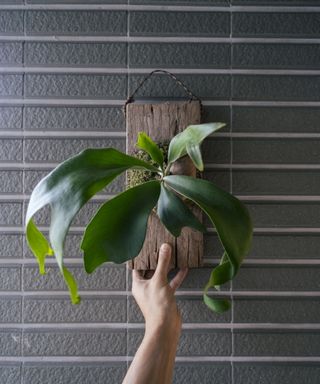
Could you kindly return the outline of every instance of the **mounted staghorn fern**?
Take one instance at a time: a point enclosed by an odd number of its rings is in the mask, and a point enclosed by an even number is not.
[[[47,255],[55,257],[62,275],[69,289],[72,303],[76,304],[80,302],[76,281],[63,262],[65,238],[73,219],[77,213],[95,194],[103,189],[122,173],[129,170],[139,170],[150,175],[150,179],[130,188],[104,203],[99,209],[86,227],[80,246],[84,253],[84,266],[87,273],[91,273],[104,262],[122,263],[136,257],[139,253],[144,243],[149,215],[155,209],[162,223],[173,236],[178,237],[183,227],[187,226],[204,233],[207,229],[195,216],[188,207],[187,201],[197,204],[209,218],[216,230],[224,249],[220,264],[212,271],[208,282],[204,289],[204,302],[213,311],[222,312],[230,308],[229,300],[208,297],[208,289],[217,288],[234,278],[250,247],[252,235],[252,226],[249,214],[245,206],[236,198],[208,181],[188,176],[172,175],[170,171],[175,161],[188,155],[197,169],[202,172],[204,167],[200,149],[201,142],[209,135],[223,127],[224,123],[207,123],[209,124],[191,125],[171,140],[166,158],[157,144],[143,132],[138,135],[137,147],[146,153],[150,161],[127,155],[113,148],[97,149],[87,149],[59,165],[36,186],[31,195],[26,217],[26,233],[28,245],[37,259],[41,275],[45,273],[45,259]],[[49,233],[50,243],[37,228],[32,219],[35,213],[46,205],[51,205],[51,223]]]

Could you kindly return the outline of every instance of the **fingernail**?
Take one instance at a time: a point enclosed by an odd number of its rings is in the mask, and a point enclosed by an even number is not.
[[[163,243],[160,248],[159,252],[164,253],[171,253],[171,248],[170,244],[166,243]]]

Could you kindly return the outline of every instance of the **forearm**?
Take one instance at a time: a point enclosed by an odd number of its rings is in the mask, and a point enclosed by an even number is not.
[[[170,328],[162,326],[156,329],[149,329],[147,327],[144,338],[139,348],[122,384],[169,384],[172,382],[172,378],[176,352],[177,347],[180,335],[180,327]]]

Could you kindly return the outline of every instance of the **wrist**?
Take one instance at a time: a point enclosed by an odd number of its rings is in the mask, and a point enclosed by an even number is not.
[[[145,331],[146,336],[153,336],[159,338],[167,339],[176,340],[178,341],[181,333],[181,327],[182,327],[180,318],[176,319],[170,319],[170,321],[165,319],[154,321],[146,322]]]

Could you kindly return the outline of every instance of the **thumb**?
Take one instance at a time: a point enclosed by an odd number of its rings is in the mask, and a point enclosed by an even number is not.
[[[157,267],[155,273],[156,278],[161,278],[162,280],[166,280],[169,269],[171,258],[172,249],[170,245],[171,244],[165,243],[161,245],[159,252],[158,262]]]

